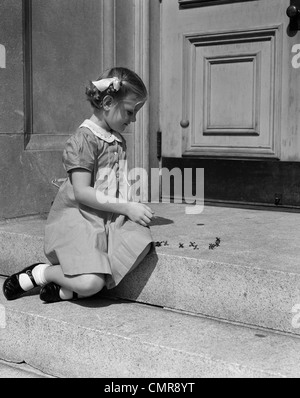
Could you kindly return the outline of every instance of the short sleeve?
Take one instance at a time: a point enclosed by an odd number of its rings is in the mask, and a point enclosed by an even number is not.
[[[92,172],[94,168],[95,163],[97,146],[94,141],[93,136],[84,129],[79,129],[74,135],[69,138],[65,145],[63,153],[63,164],[67,172],[77,168],[82,168]]]

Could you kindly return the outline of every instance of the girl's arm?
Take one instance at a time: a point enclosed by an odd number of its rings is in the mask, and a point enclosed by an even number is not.
[[[75,169],[71,171],[70,176],[74,191],[75,199],[80,203],[95,209],[110,212],[126,215],[128,217],[133,221],[145,226],[149,224],[153,216],[153,212],[147,205],[134,202],[129,202],[122,198],[115,198],[104,194],[100,191],[90,186],[92,176],[91,172],[84,169]]]

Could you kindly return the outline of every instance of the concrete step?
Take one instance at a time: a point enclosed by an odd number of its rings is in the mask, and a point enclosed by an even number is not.
[[[32,367],[25,363],[14,363],[0,360],[0,378],[10,379],[13,378],[23,379],[32,378],[53,378],[53,377],[45,374]]]
[[[186,215],[184,205],[168,204],[150,204],[157,214],[151,225],[154,241],[161,242],[136,270],[126,277],[118,287],[109,292],[111,296],[194,313],[249,325],[300,335],[300,269],[299,265],[300,251],[300,214],[206,206],[203,213],[196,215]],[[43,238],[45,219],[30,218],[25,220],[11,220],[0,225],[0,274],[8,275],[35,261],[45,261],[43,254]],[[209,244],[214,244],[217,236],[221,239],[220,245],[209,250]]]
[[[84,377],[103,378],[229,378],[277,378],[282,377],[295,378],[300,376],[300,338],[264,330],[245,327],[189,314],[127,301],[95,297],[83,300],[50,304],[42,303],[38,295],[31,295],[12,302],[7,302],[1,294],[0,305],[0,359],[8,361],[23,362],[51,376],[63,378],[80,378]]]

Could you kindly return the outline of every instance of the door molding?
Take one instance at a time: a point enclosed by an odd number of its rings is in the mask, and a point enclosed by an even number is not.
[[[116,24],[116,0],[101,0],[102,18],[102,39],[103,37],[102,44],[102,69],[103,71],[109,68],[113,65],[115,65],[116,59],[116,32],[115,28]]]
[[[24,31],[23,40],[24,66],[23,65],[24,81],[24,145],[26,149],[32,137],[33,129],[33,107],[32,78],[32,0],[22,0],[23,24],[23,33]]]
[[[134,71],[140,76],[149,91],[150,75],[150,0],[134,0],[134,19],[135,23],[134,36]],[[150,128],[150,110],[149,99],[137,115],[136,123],[134,125],[134,167],[143,169],[144,173],[140,175],[141,197],[141,201],[148,201],[149,178],[148,178],[150,170],[150,136],[149,132]]]
[[[135,0],[134,5],[135,30],[134,37],[134,52],[135,64],[134,64],[136,73],[140,76],[149,90],[150,62],[150,0]],[[137,120],[134,127],[135,133],[135,163],[136,167],[143,167],[148,173],[149,169],[149,114],[150,110],[149,105],[149,99],[138,114]]]

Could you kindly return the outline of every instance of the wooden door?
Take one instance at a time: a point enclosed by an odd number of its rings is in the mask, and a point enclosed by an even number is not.
[[[291,0],[162,0],[162,110],[161,115],[163,164],[167,167],[205,167],[205,197],[214,201],[259,203],[295,206],[299,204],[298,176],[300,156],[300,142],[299,93],[300,85],[299,72],[292,63],[294,45],[300,41],[300,33],[290,30],[290,20],[286,13]]]

